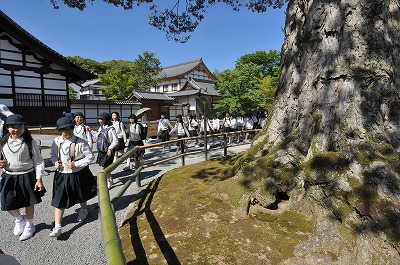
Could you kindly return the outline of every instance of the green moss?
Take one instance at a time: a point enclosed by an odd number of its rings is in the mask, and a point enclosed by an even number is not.
[[[286,211],[279,215],[275,214],[263,213],[260,212],[252,215],[251,218],[266,223],[270,223],[274,228],[274,236],[272,236],[268,239],[271,243],[270,247],[274,249],[271,250],[277,252],[282,256],[287,257],[292,257],[294,249],[294,242],[298,241],[302,241],[308,238],[311,233],[313,229],[313,225],[311,221],[303,215],[296,212]]]
[[[325,152],[315,156],[305,164],[305,169],[309,171],[316,171],[314,170],[321,171],[340,171],[346,168],[348,168],[349,162],[344,153],[340,152]]]

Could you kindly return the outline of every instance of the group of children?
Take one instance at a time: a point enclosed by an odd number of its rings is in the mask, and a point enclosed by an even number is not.
[[[84,123],[86,117],[80,112],[76,112],[73,116],[73,120],[66,116],[57,120],[56,128],[61,134],[53,140],[50,155],[51,161],[55,169],[51,205],[55,208],[54,219],[54,227],[49,235],[51,237],[59,237],[62,232],[62,220],[65,209],[69,208],[79,203],[80,207],[77,218],[78,223],[84,221],[88,214],[87,201],[97,195],[97,187],[96,178],[89,169],[89,165],[94,162],[93,143],[96,143],[98,154],[96,162],[104,169],[117,160],[119,153],[123,153],[128,143],[128,151],[136,146],[144,146],[143,139],[147,137],[148,122],[147,113],[144,113],[140,125],[137,116],[132,113],[129,117],[129,133],[120,119],[119,112],[107,113],[101,113],[98,117],[99,128],[96,132]],[[28,129],[24,117],[18,114],[12,114],[7,117],[5,122],[6,134],[0,139],[0,165],[1,181],[0,189],[1,211],[7,211],[15,220],[14,233],[21,241],[29,239],[36,231],[33,221],[34,213],[34,205],[40,203],[46,191],[42,181],[44,170],[44,162],[36,142],[32,137]],[[186,137],[197,137],[198,133],[217,134],[222,129],[224,133],[239,130],[249,130],[254,128],[254,119],[248,115],[235,117],[227,112],[221,123],[217,116],[210,120],[206,119],[203,114],[199,122],[189,113],[185,119],[181,115],[177,115],[175,126],[171,125],[164,112],[163,112],[159,121],[157,132],[163,141],[169,141],[172,133],[177,132],[178,139]],[[131,169],[132,162],[137,169],[144,154],[144,150],[140,150],[127,160],[124,170]],[[177,153],[185,148],[183,142],[177,142]],[[110,189],[113,182],[110,173],[107,177],[107,184]],[[229,134],[229,140],[228,144],[232,142],[233,136]],[[218,137],[212,137],[211,142],[218,141]],[[244,142],[248,141],[249,133],[246,134]],[[21,214],[21,208],[25,208],[25,214]],[[199,142],[196,138],[196,145],[198,148]],[[240,136],[236,135],[237,142]]]
[[[65,209],[69,208],[79,203],[80,207],[76,221],[81,222],[85,220],[88,214],[87,201],[97,195],[97,185],[96,178],[89,169],[89,165],[94,162],[93,143],[96,142],[98,153],[96,162],[104,169],[115,161],[118,157],[118,152],[123,152],[128,139],[123,124],[119,120],[119,112],[107,113],[101,113],[98,117],[99,128],[96,132],[84,123],[85,117],[81,112],[76,112],[73,116],[73,120],[69,117],[62,117],[56,121],[56,129],[60,132],[60,136],[56,137],[52,143],[50,154],[51,161],[55,169],[51,205],[55,208],[54,219],[54,227],[49,235],[51,237],[59,237],[62,232],[62,220]],[[14,233],[22,241],[31,238],[36,230],[33,220],[34,214],[34,205],[40,203],[46,191],[42,181],[44,170],[44,161],[38,148],[38,144],[32,137],[27,127],[24,117],[18,114],[12,114],[5,119],[6,134],[0,140],[0,165],[1,181],[0,192],[1,210],[6,211],[15,218]],[[142,128],[146,125],[139,126],[137,116],[133,114],[129,117],[130,123],[129,142],[128,149],[143,145],[140,135]],[[134,154],[135,167],[143,152],[141,151]],[[107,184],[110,189],[112,183],[112,177],[107,175]],[[20,211],[25,207],[25,215]],[[130,166],[130,158],[126,164]]]
[[[195,137],[199,135],[204,135],[204,131],[206,130],[206,134],[218,134],[222,132],[248,131],[253,129],[260,128],[266,120],[268,113],[264,112],[263,119],[258,119],[257,116],[250,113],[243,116],[243,118],[239,113],[236,118],[232,113],[227,112],[221,122],[215,114],[212,119],[206,119],[202,113],[201,120],[197,121],[194,116],[190,113],[185,117],[177,114],[175,126],[172,126],[170,122],[166,117],[165,112],[162,112],[159,122],[157,132],[158,135],[163,142],[169,141],[172,133],[177,132],[177,137],[178,139],[186,137]],[[254,137],[252,133],[246,132],[242,134],[238,132],[238,133],[228,135],[228,144],[235,142],[239,143],[242,137],[245,143],[250,142],[250,137]],[[208,149],[212,145],[222,141],[216,136],[212,136],[210,140],[211,145],[208,145]],[[179,142],[177,145],[177,154],[184,149],[183,142]],[[199,147],[199,139],[196,139],[195,147]],[[166,152],[166,147],[164,144],[162,153]],[[168,145],[169,151],[171,151],[171,147]]]

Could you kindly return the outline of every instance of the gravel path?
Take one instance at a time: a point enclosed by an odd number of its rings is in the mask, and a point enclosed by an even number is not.
[[[0,212],[0,247],[5,253],[13,256],[23,265],[55,265],[60,264],[71,265],[78,264],[93,265],[106,264],[104,246],[102,240],[100,219],[97,198],[88,201],[89,214],[86,220],[80,224],[76,221],[79,205],[65,210],[63,221],[63,234],[57,239],[48,236],[53,227],[54,217],[54,208],[50,205],[51,201],[53,170],[50,165],[46,169],[47,174],[42,178],[47,191],[40,204],[36,205],[34,222],[36,226],[36,232],[32,238],[21,242],[18,237],[13,235],[14,220],[7,212]],[[116,206],[115,213],[117,224],[121,224],[132,202],[136,199],[134,195],[139,193],[152,180],[161,176],[166,172],[180,166],[182,162],[179,158],[154,167],[145,168],[141,173],[141,188],[138,188],[134,182]],[[111,199],[129,177],[133,171],[123,171],[124,163],[113,172],[114,184],[110,192]],[[146,150],[145,163],[158,160],[165,156],[171,156],[175,154],[174,146],[173,151],[161,155],[161,146]],[[185,164],[192,164],[204,160],[204,152],[189,156],[185,159]],[[42,145],[50,145],[55,136],[49,135],[33,135],[34,139],[42,141]],[[250,144],[240,144],[228,148],[228,154],[236,153],[244,151],[248,148]],[[208,158],[220,157],[223,153],[222,148],[210,148]],[[97,164],[93,164],[89,167],[94,175],[98,174],[100,168]],[[50,149],[42,149],[43,159],[49,158]],[[147,143],[155,143],[154,139]]]

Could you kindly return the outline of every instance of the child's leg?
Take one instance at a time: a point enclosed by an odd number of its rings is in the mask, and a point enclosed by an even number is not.
[[[86,218],[88,214],[87,205],[87,201],[80,203],[81,208],[78,214],[77,221],[80,222],[84,221]]]
[[[33,219],[34,215],[34,205],[30,205],[30,206],[25,207],[26,212],[26,216],[27,220],[29,220]]]
[[[19,209],[15,209],[17,210],[10,210],[7,212],[15,218],[19,218],[17,217],[21,216],[21,213]]]
[[[23,232],[20,237],[19,240],[21,241],[26,240],[32,237],[32,236],[36,230],[36,229],[33,223],[34,211],[34,205],[30,205],[30,206],[25,207],[26,215],[26,223]]]
[[[61,227],[62,219],[64,212],[65,209],[61,208],[55,208],[55,226],[59,225],[59,227]]]
[[[57,237],[61,235],[61,231],[62,225],[61,226],[62,219],[64,212],[65,209],[63,208],[55,208],[55,226],[51,233],[50,232],[49,237]]]

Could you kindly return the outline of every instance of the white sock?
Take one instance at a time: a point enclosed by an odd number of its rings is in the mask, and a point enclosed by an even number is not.
[[[119,158],[116,157],[115,158],[114,156],[113,163]]]
[[[23,215],[20,214],[17,218],[16,216],[15,218],[17,222],[21,222],[23,219]]]
[[[55,224],[55,229],[58,229],[62,227],[61,224]]]
[[[26,226],[29,227],[33,227],[34,226],[33,221],[33,219],[27,219],[26,222]]]

